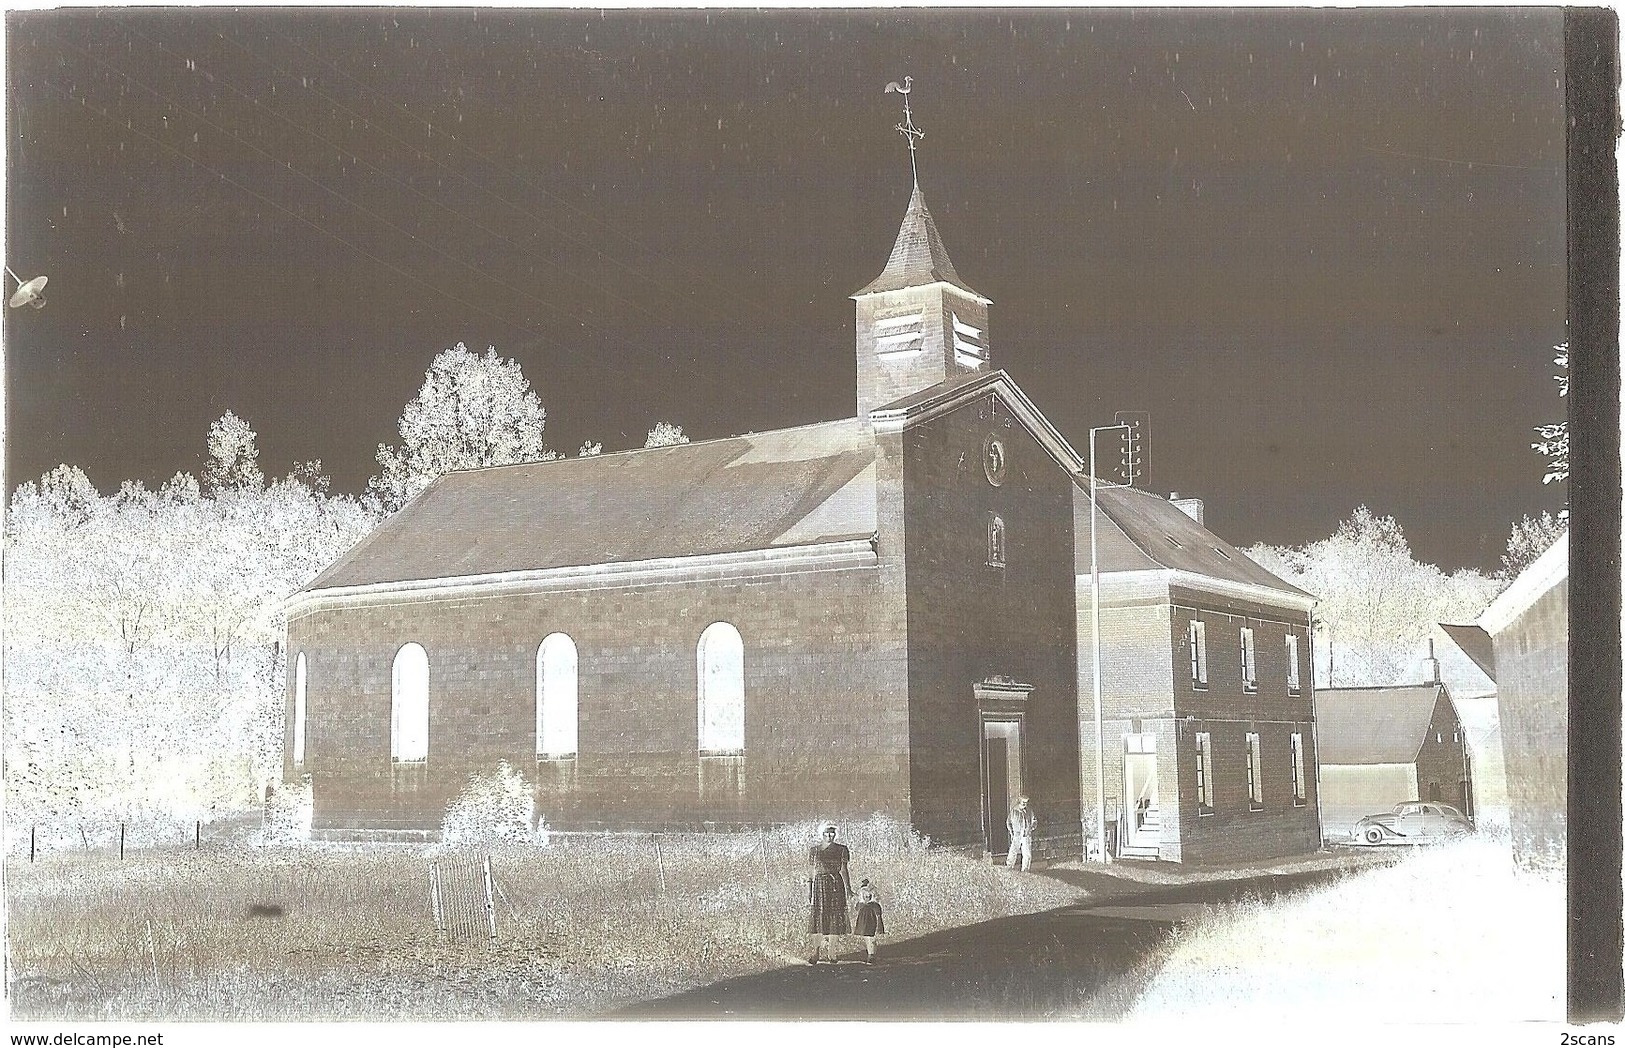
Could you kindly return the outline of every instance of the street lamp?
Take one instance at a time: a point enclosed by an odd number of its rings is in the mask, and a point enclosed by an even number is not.
[[[1095,736],[1095,767],[1097,802],[1095,817],[1095,837],[1102,862],[1109,861],[1105,841],[1103,707],[1102,702],[1100,628],[1100,577],[1096,536],[1097,499],[1096,436],[1099,432],[1122,431],[1126,437],[1133,428],[1128,422],[1115,425],[1091,428],[1089,432],[1089,481],[1090,527],[1093,709]]]

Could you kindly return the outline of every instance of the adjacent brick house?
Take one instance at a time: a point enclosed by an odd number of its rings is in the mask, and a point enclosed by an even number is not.
[[[1079,631],[1079,703],[1083,713],[1082,754],[1084,825],[1093,825],[1098,804],[1104,804],[1108,843],[1121,855],[1200,863],[1242,860],[1316,851],[1320,844],[1315,752],[1315,709],[1311,666],[1311,596],[1272,575],[1202,526],[1199,500],[1166,500],[1130,487],[1101,487],[1095,529],[1100,576],[1100,641],[1103,787],[1095,778],[1093,581],[1087,482],[1080,481],[1076,494],[1076,577]]]
[[[1320,690],[1315,694],[1320,758],[1321,817],[1327,840],[1342,837],[1363,816],[1386,811],[1405,801],[1437,801],[1454,806],[1469,817],[1476,817],[1473,768],[1466,731],[1446,685],[1436,682],[1411,685]]]
[[[1076,854],[1080,845],[1079,619],[1076,586],[1079,457],[1005,372],[991,369],[987,301],[958,277],[917,187],[883,273],[856,294],[857,416],[845,420],[666,448],[446,474],[288,602],[287,776],[312,779],[317,832],[429,836],[468,776],[506,761],[535,783],[537,810],[558,828],[699,828],[892,814],[944,844],[1003,853],[1006,809],[1023,793],[1039,814],[1040,849]]]

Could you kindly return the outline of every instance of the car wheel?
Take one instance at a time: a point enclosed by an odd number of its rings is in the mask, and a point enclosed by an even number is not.
[[[1370,826],[1364,831],[1363,836],[1365,841],[1370,844],[1379,844],[1383,842],[1385,834],[1381,827],[1377,826]]]

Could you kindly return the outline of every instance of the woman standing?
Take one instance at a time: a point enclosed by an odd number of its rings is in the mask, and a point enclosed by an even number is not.
[[[827,945],[830,936],[850,934],[847,900],[854,895],[850,883],[848,848],[836,842],[837,829],[829,825],[823,832],[824,844],[812,846],[809,853],[810,879],[810,908],[808,932],[814,939],[813,951],[808,964],[818,964],[821,959],[821,947]],[[832,945],[829,963],[836,963]]]

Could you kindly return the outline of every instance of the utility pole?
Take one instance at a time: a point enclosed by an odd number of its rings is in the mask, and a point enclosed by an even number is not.
[[[1105,838],[1102,677],[1100,635],[1100,578],[1097,541],[1097,500],[1096,435],[1101,432],[1120,431],[1126,436],[1134,429],[1129,422],[1089,429],[1089,475],[1092,645],[1092,669],[1096,798],[1095,819],[1095,837],[1102,862],[1108,862]]]

